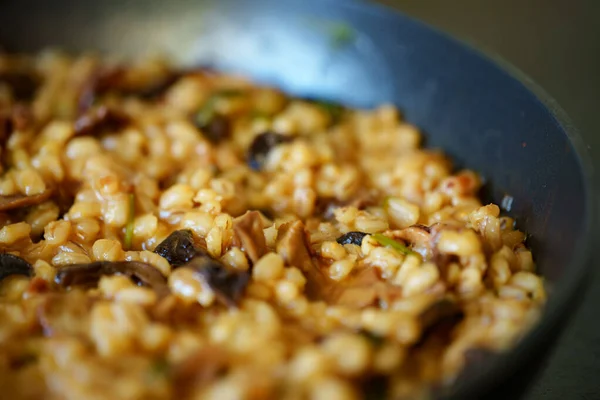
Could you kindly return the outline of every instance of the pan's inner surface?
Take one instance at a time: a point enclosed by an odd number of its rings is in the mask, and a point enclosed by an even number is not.
[[[577,271],[569,269],[579,252],[588,211],[586,185],[578,156],[559,122],[547,108],[520,83],[472,52],[414,22],[353,5],[341,7],[335,1],[286,3],[261,0],[252,2],[178,2],[171,4],[155,1],[134,1],[121,5],[114,1],[88,4],[32,2],[38,13],[27,13],[15,2],[7,4],[0,18],[0,40],[10,50],[34,51],[53,44],[77,51],[95,49],[112,53],[131,54],[155,50],[171,54],[184,63],[208,63],[224,69],[243,73],[300,95],[334,99],[350,105],[371,106],[385,102],[395,103],[410,122],[422,128],[426,134],[429,146],[443,148],[458,164],[479,171],[487,179],[486,196],[498,204],[511,198],[508,212],[528,234],[539,268],[551,286],[557,286]]]

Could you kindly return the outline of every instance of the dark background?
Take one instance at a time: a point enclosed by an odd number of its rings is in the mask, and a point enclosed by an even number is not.
[[[424,21],[485,51],[499,55],[527,74],[547,91],[565,110],[579,129],[594,161],[596,188],[600,188],[600,0],[457,0],[380,0],[380,2],[393,7]],[[600,274],[594,273],[582,304],[571,320],[543,371],[525,400],[579,399],[600,400]],[[600,257],[596,257],[594,265],[600,264]]]

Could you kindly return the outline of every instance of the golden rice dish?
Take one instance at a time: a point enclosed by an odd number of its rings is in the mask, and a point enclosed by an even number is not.
[[[420,148],[421,135],[391,104],[361,111],[318,100],[295,98],[235,76],[204,69],[175,69],[157,57],[129,63],[87,55],[74,58],[52,51],[33,56],[0,54],[0,399],[316,399],[426,399],[463,376],[470,359],[509,350],[538,319],[547,295],[525,242],[526,236],[495,204],[483,204],[477,195],[483,180],[472,170],[456,170],[441,151]]]

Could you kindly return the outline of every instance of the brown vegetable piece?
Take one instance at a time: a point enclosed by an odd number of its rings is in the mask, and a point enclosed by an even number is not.
[[[276,250],[281,255],[287,265],[294,266],[302,270],[307,280],[306,291],[309,298],[314,299],[321,299],[327,288],[328,282],[327,278],[313,261],[310,254],[308,241],[302,221],[298,220],[281,225],[278,230]]]
[[[351,200],[346,201],[342,201],[336,198],[328,197],[330,198],[319,198],[317,201],[315,213],[326,219],[330,219],[333,218],[335,209],[341,207],[346,207],[348,206],[355,207],[360,210],[364,209],[367,207],[372,206],[377,204],[377,196],[375,192],[365,188],[361,188],[356,193],[351,196]]]
[[[103,105],[98,107],[89,109],[74,122],[74,127],[75,135],[99,135],[105,130],[114,130],[122,128],[129,123],[129,118],[124,114],[118,111]]]
[[[309,298],[313,300],[323,300],[331,304],[338,304],[358,308],[362,308],[372,305],[378,301],[389,303],[401,295],[401,289],[381,280],[378,274],[374,268],[367,268],[356,272],[351,276],[340,282],[333,281],[324,275],[312,258],[309,251],[308,242],[304,228],[304,224],[298,220],[282,225],[279,229],[278,234],[277,251],[283,258],[286,264],[296,266],[302,270],[307,280],[306,291]]]
[[[127,95],[138,96],[145,99],[153,99],[161,95],[184,74],[173,71],[166,72],[160,79],[145,81],[133,82],[129,79],[131,72],[124,67],[119,66],[110,69],[100,70],[95,73],[83,87],[79,97],[78,108],[80,112],[85,112],[92,107],[98,96],[111,92],[123,95]]]
[[[0,196],[0,211],[5,211],[12,210],[34,205],[40,204],[44,202],[50,198],[54,191],[53,189],[49,188],[45,192],[35,195],[28,196],[21,194],[5,196]]]
[[[61,267],[58,271],[55,278],[55,283],[61,286],[66,287],[81,285],[84,286],[94,286],[103,275],[123,274],[146,286],[150,287],[156,291],[159,296],[163,296],[169,293],[166,279],[158,269],[151,265],[146,263],[135,261],[131,261],[105,262],[95,262],[88,264],[78,264]]]
[[[8,141],[15,130],[21,131],[30,127],[33,123],[33,116],[30,109],[26,106],[22,104],[17,104],[8,109],[0,110],[0,162],[3,167],[7,168],[7,162],[5,152]]]
[[[443,320],[458,316],[462,313],[456,302],[445,298],[433,302],[420,313],[418,318],[423,329],[427,329],[433,326],[437,323]]]
[[[339,283],[328,297],[329,302],[345,306],[356,308],[362,308],[370,306],[376,303],[378,296],[378,285],[381,281],[372,268],[368,268],[356,275],[352,280],[354,282],[343,282]]]
[[[21,275],[29,277],[33,276],[33,269],[30,263],[19,257],[8,253],[2,253],[0,256],[0,281],[9,276],[14,275]]]
[[[9,138],[13,130],[23,130],[28,128],[33,122],[33,115],[30,108],[26,105],[22,104],[15,104],[14,106],[0,111],[0,142],[3,146]]]
[[[248,271],[240,271],[232,269],[219,261],[207,256],[198,256],[191,260],[185,267],[193,269],[196,275],[206,283],[214,292],[218,301],[224,305],[230,307],[236,307],[240,300],[250,279],[250,275]]]
[[[294,139],[289,136],[282,135],[277,133],[269,132],[265,132],[255,137],[248,149],[247,154],[247,162],[250,167],[251,168],[258,171],[261,170],[264,163],[270,151],[275,147],[281,144],[290,142]]]
[[[235,235],[235,239],[234,244],[240,247],[248,256],[253,263],[255,263],[262,256],[268,252],[264,234],[261,214],[257,211],[249,211],[242,216],[234,220],[233,228]]]
[[[17,101],[30,101],[34,96],[39,84],[39,78],[31,71],[0,71],[0,82],[5,84],[10,87],[12,94]]]
[[[219,114],[215,114],[206,124],[199,126],[200,129],[206,138],[212,143],[217,144],[230,137],[231,133],[231,123],[227,117]]]
[[[389,304],[393,301],[401,296],[402,292],[401,288],[384,281],[380,277],[375,268],[368,267],[347,278],[343,281],[338,283],[328,295],[329,302],[356,308],[363,308],[379,303]]]
[[[165,258],[174,268],[185,264],[192,260],[197,255],[206,254],[205,252],[197,247],[191,230],[177,230],[172,233],[157,246],[154,251],[157,254]]]

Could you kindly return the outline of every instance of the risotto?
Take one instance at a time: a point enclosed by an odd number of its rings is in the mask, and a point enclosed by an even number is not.
[[[546,295],[524,235],[496,204],[483,204],[477,195],[483,181],[474,171],[456,170],[441,151],[420,148],[421,134],[389,104],[370,110],[357,110],[314,99],[293,98],[273,88],[258,86],[242,78],[205,69],[175,69],[157,57],[129,63],[87,55],[74,58],[53,51],[34,56],[0,55],[0,398],[11,399],[412,399],[425,399],[462,376],[471,356],[501,352],[513,346],[541,314]]]

